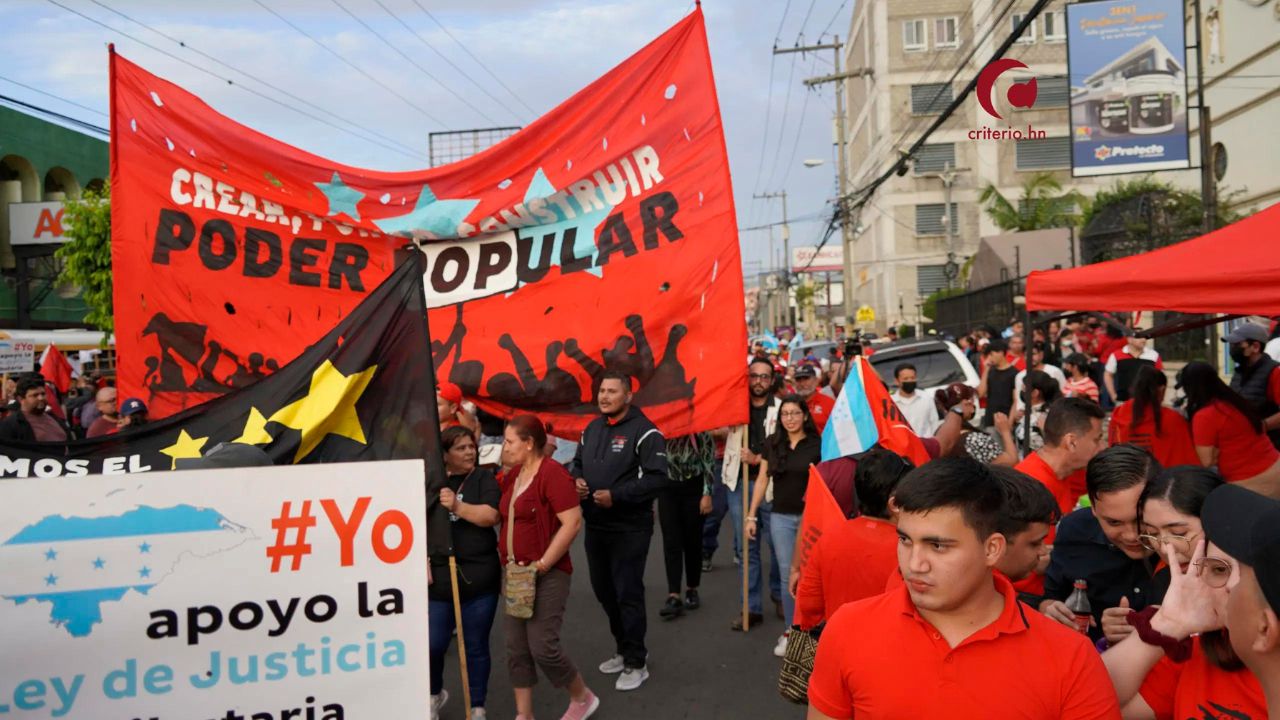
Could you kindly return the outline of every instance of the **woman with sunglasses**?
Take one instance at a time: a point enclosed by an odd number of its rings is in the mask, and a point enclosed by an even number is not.
[[[1236,572],[1234,566],[1213,544],[1206,545],[1200,515],[1206,497],[1224,481],[1212,470],[1191,465],[1166,469],[1146,485],[1139,503],[1139,522],[1143,530],[1141,542],[1164,558],[1160,573],[1168,572],[1169,584],[1162,603],[1131,614],[1129,621],[1137,630],[1102,655],[1127,719],[1203,717],[1207,708],[1215,708],[1214,716],[1257,719],[1268,717],[1261,685],[1232,650],[1224,628],[1227,585]]]
[[[768,493],[772,495],[772,512],[770,520],[770,535],[778,560],[780,577],[789,578],[793,552],[804,508],[804,495],[808,484],[809,466],[821,461],[821,439],[806,402],[799,395],[786,395],[781,402],[778,413],[779,427],[766,439],[765,450],[746,523],[749,536],[753,541],[757,534],[756,516]],[[782,593],[784,620],[787,629],[775,645],[774,655],[784,657],[794,615],[795,599],[788,589]]]

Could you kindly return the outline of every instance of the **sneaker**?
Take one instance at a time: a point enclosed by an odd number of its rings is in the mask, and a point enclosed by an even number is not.
[[[649,673],[646,666],[638,668],[626,668],[623,670],[615,684],[615,689],[621,691],[630,691],[640,688],[649,677]]]
[[[599,671],[604,674],[617,674],[623,672],[625,668],[624,660],[621,655],[615,655],[599,665]]]
[[[448,691],[442,689],[440,693],[430,696],[430,707],[431,709],[430,718],[438,718],[441,711],[448,701],[449,697]]]
[[[664,605],[659,612],[660,617],[670,620],[684,615],[684,604],[679,597],[669,596]]]
[[[782,658],[786,656],[787,647],[788,645],[789,633],[783,633],[779,638],[773,652],[776,657]]]
[[[690,610],[695,610],[700,608],[700,600],[698,592],[696,589],[688,589],[685,594],[684,605],[685,609]]]
[[[598,709],[600,705],[600,700],[596,695],[588,690],[589,697],[584,702],[578,702],[571,699],[569,707],[560,720],[585,720],[593,715]]]
[[[485,708],[481,707],[477,707],[472,709],[471,720],[487,720],[487,714]]]
[[[713,571],[713,567],[712,556],[704,554],[702,561],[701,571],[705,573]]]

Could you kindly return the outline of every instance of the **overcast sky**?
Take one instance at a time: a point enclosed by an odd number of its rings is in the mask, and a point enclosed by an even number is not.
[[[107,42],[142,66],[190,90],[233,119],[292,144],[343,163],[383,170],[425,168],[428,131],[527,124],[643,46],[693,9],[690,0],[225,0],[203,3],[150,0],[6,0],[0,4],[0,27],[5,28],[5,62],[0,68],[0,93],[102,126],[108,126]],[[759,272],[769,256],[769,231],[745,229],[782,219],[779,201],[753,200],[752,194],[787,190],[793,246],[816,244],[825,225],[821,217],[835,185],[831,124],[835,109],[832,86],[810,92],[800,81],[831,72],[831,53],[773,56],[771,47],[818,41],[822,33],[846,35],[853,0],[777,0],[750,4],[735,0],[707,0],[704,8],[727,140],[747,275]],[[277,94],[199,53],[302,97],[363,128],[370,141],[276,105],[165,55],[158,49],[268,94]],[[307,107],[307,111],[349,129],[349,124]],[[803,159],[824,159],[821,167],[806,168]],[[77,107],[22,85],[86,106]],[[448,85],[443,88],[409,59]],[[105,28],[70,11],[78,12],[113,28]],[[422,117],[422,108],[447,126]]]

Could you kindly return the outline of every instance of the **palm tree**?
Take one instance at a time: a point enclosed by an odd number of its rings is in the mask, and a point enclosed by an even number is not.
[[[1079,209],[1087,200],[1075,190],[1063,193],[1061,184],[1050,172],[1035,174],[1023,184],[1021,197],[1016,204],[1001,194],[994,184],[988,184],[983,190],[979,198],[993,222],[1001,229],[1009,231],[1025,231],[1068,226],[1074,224],[1078,216]]]

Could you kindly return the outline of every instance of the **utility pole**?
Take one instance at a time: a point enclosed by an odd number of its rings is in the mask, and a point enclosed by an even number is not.
[[[780,198],[782,202],[782,218],[781,231],[783,243],[783,257],[780,272],[781,272],[784,315],[785,320],[782,324],[796,325],[791,312],[790,302],[790,265],[791,259],[789,245],[790,234],[789,230],[787,208],[787,191],[783,191],[757,194],[753,194],[753,198],[760,199],[767,199]]]
[[[1197,77],[1196,82],[1197,93],[1200,166],[1202,190],[1203,218],[1203,232],[1206,234],[1216,229],[1217,197],[1212,145],[1210,108],[1206,105],[1202,40],[1202,20],[1200,0],[1193,0],[1192,5],[1195,28],[1195,41]]]
[[[802,53],[830,49],[834,55],[834,72],[828,75],[805,79],[804,84],[809,87],[835,82],[838,189],[839,195],[837,211],[841,226],[844,270],[843,286],[844,304],[844,326],[847,332],[852,328],[856,313],[854,263],[854,251],[853,220],[848,213],[848,173],[846,153],[847,140],[845,134],[844,80],[871,75],[871,69],[862,68],[846,72],[841,71],[841,50],[843,46],[837,34],[830,43],[779,49],[774,47],[774,55],[798,52]]]
[[[959,173],[968,172],[968,168],[952,168],[950,162],[946,162],[941,172],[927,174],[927,176],[936,177],[941,180],[944,186],[944,212],[942,221],[946,230],[947,242],[947,262],[944,268],[948,289],[954,288],[956,279],[958,278],[959,266],[957,262],[956,229],[952,220],[952,188]]]

